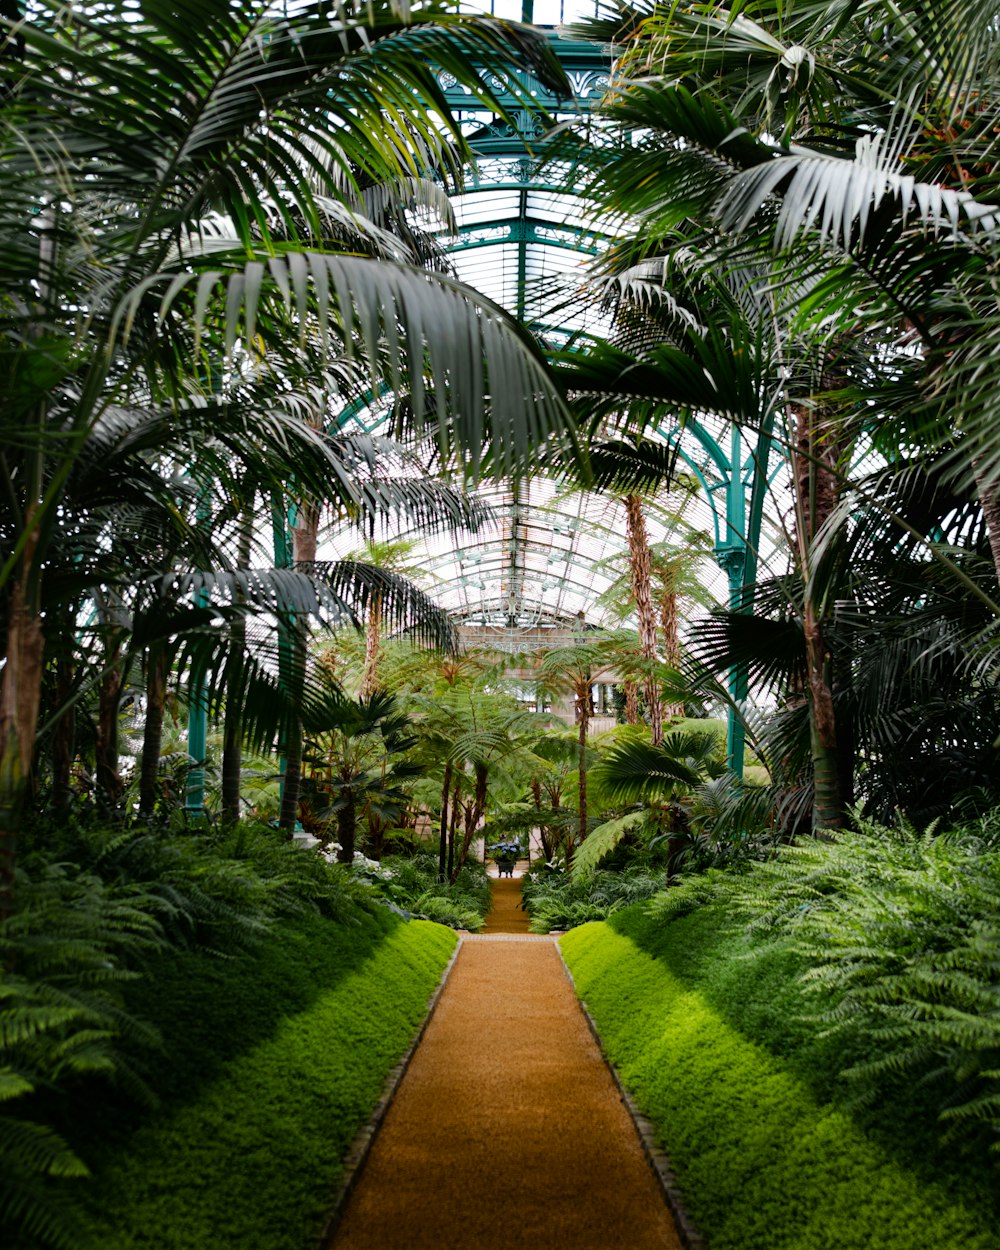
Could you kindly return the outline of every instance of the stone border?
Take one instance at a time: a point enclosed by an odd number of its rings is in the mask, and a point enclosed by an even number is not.
[[[685,1207],[682,1193],[668,1156],[659,1144],[651,1121],[641,1113],[622,1081],[619,1073],[607,1054],[595,1022],[586,1003],[577,992],[575,981],[563,954],[559,941],[555,939],[554,944],[583,1015],[622,1100],[633,1122],[644,1154],[653,1172],[673,1217],[680,1239],[687,1250],[708,1250],[707,1244],[696,1228]]]
[[[332,1241],[343,1215],[347,1202],[359,1179],[374,1142],[406,1072],[432,1018],[466,937],[460,933],[454,950],[429,1001],[423,1021],[404,1054],[388,1074],[379,1099],[369,1119],[357,1132],[344,1158],[344,1171],[331,1203],[330,1213],[316,1242],[317,1250],[326,1250]]]

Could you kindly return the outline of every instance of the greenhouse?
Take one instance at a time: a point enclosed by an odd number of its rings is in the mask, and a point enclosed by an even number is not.
[[[0,1244],[7,1250],[795,1250],[1000,1250],[1000,5],[968,0],[0,0]]]

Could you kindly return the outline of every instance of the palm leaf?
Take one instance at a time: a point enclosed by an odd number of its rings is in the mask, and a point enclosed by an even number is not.
[[[675,756],[668,741],[658,747],[642,741],[627,740],[614,746],[591,771],[594,781],[609,798],[618,802],[632,802],[647,801],[673,793],[677,787],[688,788],[698,785],[699,778],[693,770]]]

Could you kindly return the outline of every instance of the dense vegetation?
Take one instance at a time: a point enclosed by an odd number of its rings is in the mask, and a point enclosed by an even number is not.
[[[226,1228],[241,1229],[236,1240],[281,1246],[286,1227],[302,1227],[304,1245],[322,1222],[346,1145],[375,1102],[384,1077],[418,1025],[453,941],[444,928],[401,923],[367,888],[321,858],[289,844],[275,830],[242,826],[226,832],[65,832],[59,864],[27,849],[20,872],[21,908],[5,927],[3,1064],[9,1092],[0,1126],[0,1224],[8,1244],[135,1244],[149,1228],[179,1245],[219,1245]],[[236,1185],[244,1185],[238,1210],[229,1207]]]
[[[158,1005],[150,1018],[160,1021],[167,1061],[155,1080],[161,1100],[156,1118],[101,1150],[86,1197],[86,1245],[124,1248],[147,1243],[151,1229],[162,1246],[220,1248],[252,1245],[284,1250],[290,1242],[307,1247],[323,1227],[353,1134],[369,1118],[389,1070],[409,1043],[454,944],[446,929],[422,923],[343,926],[309,920],[280,927],[252,960],[214,970],[205,958],[178,959],[147,985],[144,1006]]]
[[[236,0],[2,0],[0,26],[0,1233],[32,1248],[122,1237],[201,1245],[228,1189],[215,1141],[253,1161],[254,1191],[232,1199],[225,1224],[245,1245],[277,1245],[281,1223],[311,1238],[344,1141],[415,1021],[452,936],[402,922],[399,911],[475,930],[488,904],[478,845],[531,842],[537,859],[524,893],[537,931],[609,920],[566,940],[610,1044],[660,1120],[710,1242],[724,1246],[988,1245],[985,1190],[999,1114],[997,813],[1000,809],[1000,393],[996,272],[1000,256],[1000,28],[996,0],[733,0],[732,5],[615,0],[573,33],[615,50],[613,88],[598,106],[602,142],[567,124],[546,142],[532,83],[562,100],[571,86],[543,34],[439,3]],[[521,654],[466,651],[398,530],[518,546],[520,485],[540,468],[566,489],[617,500],[624,536],[600,620],[560,618],[557,644]],[[490,134],[529,120],[547,188],[561,180],[612,239],[567,296],[599,311],[605,334],[549,334],[543,317],[528,327],[458,281],[445,247],[473,144],[439,89],[445,75],[491,115]],[[710,550],[729,576],[729,601],[714,605],[698,574]],[[483,611],[508,627],[520,620],[514,574]],[[594,733],[595,684],[611,673],[616,727]],[[322,559],[325,520],[355,544],[341,560]],[[714,511],[714,541],[684,518],[697,494]],[[670,514],[675,542],[649,543],[645,514]],[[268,1189],[254,1145],[264,1137],[281,1162]],[[331,1030],[347,1047],[317,1066],[317,1047]],[[173,1201],[196,1171],[205,1205]],[[325,1138],[315,1117],[322,1102],[339,1108]],[[505,515],[473,491],[489,478]]]
[[[923,1235],[942,1245],[995,1245],[997,1132],[994,933],[1000,882],[996,826],[980,824],[937,837],[871,826],[828,842],[791,848],[741,874],[708,874],[563,939],[564,951],[612,1058],[655,1125],[674,1163],[694,1217],[712,1246],[912,1245]]]

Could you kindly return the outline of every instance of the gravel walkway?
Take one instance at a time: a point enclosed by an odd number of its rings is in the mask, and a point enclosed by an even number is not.
[[[465,938],[435,1012],[399,1088],[328,1250],[678,1250],[681,1244],[628,1115],[583,1018],[552,938],[526,936],[527,918],[519,909],[520,881],[494,881],[494,906],[485,935]]]

